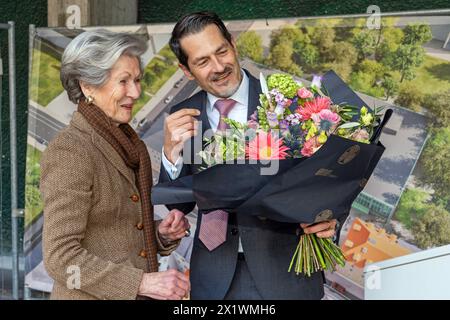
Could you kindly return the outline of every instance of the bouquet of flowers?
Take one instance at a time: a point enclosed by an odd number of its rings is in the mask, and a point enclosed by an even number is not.
[[[334,218],[343,220],[347,215],[353,202],[364,187],[385,149],[378,139],[384,126],[393,112],[389,108],[380,124],[379,110],[370,111],[363,102],[333,71],[329,71],[321,78],[316,76],[309,87],[284,74],[272,74],[266,79],[260,75],[261,91],[260,104],[247,123],[241,123],[228,119],[223,119],[229,126],[229,130],[217,132],[211,137],[204,140],[202,151],[198,154],[201,158],[200,170],[191,175],[158,184],[152,188],[152,203],[170,205],[195,202],[200,210],[207,214],[212,210],[221,209],[243,215],[250,215],[288,223],[315,223]],[[301,235],[288,270],[308,275],[319,270],[333,270],[337,264],[344,264],[344,258],[339,248],[329,239],[318,238],[314,235]],[[328,90],[330,95],[323,93]]]
[[[379,124],[380,115],[378,109],[371,113],[365,106],[360,108],[344,104],[333,104],[332,100],[321,91],[321,77],[314,77],[311,86],[307,87],[300,82],[294,80],[292,76],[284,74],[272,74],[266,80],[261,73],[260,80],[263,93],[260,96],[260,105],[247,123],[239,123],[230,119],[223,119],[231,128],[225,132],[219,131],[213,137],[206,140],[206,147],[199,153],[205,164],[204,169],[231,160],[241,159],[252,160],[282,160],[290,158],[297,158],[310,157],[320,149],[327,141],[330,135],[335,135],[363,143],[370,143],[369,138],[373,135],[375,127]],[[344,266],[344,255],[338,246],[329,238],[320,238],[313,234],[302,234],[288,270],[294,269],[297,274],[302,273],[309,276],[314,272],[321,270],[335,270],[336,265]]]

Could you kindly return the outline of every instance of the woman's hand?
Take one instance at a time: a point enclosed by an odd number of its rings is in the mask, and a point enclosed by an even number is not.
[[[168,214],[161,222],[158,227],[158,231],[161,239],[165,241],[175,241],[182,238],[188,234],[186,232],[190,230],[190,225],[188,221],[185,217],[184,213],[176,209],[172,209]]]
[[[331,220],[329,221],[324,221],[309,227],[310,224],[303,224],[305,223],[300,224],[305,234],[309,234],[314,233],[320,238],[330,238],[334,236],[335,234],[335,230],[337,222],[336,218]]]
[[[138,294],[144,296],[160,300],[180,300],[188,296],[190,289],[190,282],[188,276],[174,269],[170,269],[166,271],[149,273],[144,273],[139,289]]]

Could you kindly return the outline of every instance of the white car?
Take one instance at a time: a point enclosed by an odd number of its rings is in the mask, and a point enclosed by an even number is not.
[[[147,118],[143,118],[143,119],[139,121],[138,126],[138,127],[142,127],[146,124],[148,120]]]
[[[164,99],[164,103],[166,103],[166,104],[170,102],[173,98],[173,96],[171,95],[169,96],[168,96]]]

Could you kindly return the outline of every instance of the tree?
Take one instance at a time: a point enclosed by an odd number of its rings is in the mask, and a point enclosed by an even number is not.
[[[424,95],[418,85],[413,82],[406,82],[400,86],[399,93],[395,101],[395,103],[403,107],[408,108],[414,111],[420,111]]]
[[[318,63],[319,63],[319,59],[320,55],[318,49],[314,46],[310,44],[302,45],[299,43],[297,43],[297,46],[294,46],[294,50],[295,56],[297,59],[297,63],[300,65],[312,70],[316,68]]]
[[[261,62],[263,59],[263,51],[262,40],[260,36],[254,31],[248,31],[240,34],[236,42],[237,49],[241,57],[247,57],[256,62]]]
[[[358,53],[354,46],[350,43],[346,41],[339,41],[334,43],[330,50],[330,56],[332,57],[332,61],[330,62],[341,64],[346,64],[350,66],[351,68],[356,62],[358,57]]]
[[[377,85],[373,85],[373,75],[359,71],[351,74],[350,81],[350,86],[355,90],[370,95],[374,97],[378,97],[380,98],[384,96],[384,92],[383,88]]]
[[[311,43],[316,46],[320,54],[324,61],[330,61],[330,55],[329,50],[334,46],[335,32],[333,27],[323,25],[325,26],[311,27],[306,28],[307,34],[311,40]]]
[[[416,45],[420,46],[429,41],[433,38],[432,37],[431,27],[427,24],[421,23],[423,24],[410,24],[404,28],[404,36],[403,43],[405,44],[412,45]]]
[[[332,70],[336,72],[345,82],[349,81],[351,72],[352,72],[352,66],[346,63],[340,63],[334,62],[332,63],[325,63],[321,65],[321,69],[324,71]]]
[[[435,126],[440,127],[450,127],[450,90],[447,91],[431,94],[426,95],[423,104],[425,108],[431,112],[431,121]]]
[[[309,36],[305,34],[298,28],[294,26],[288,25],[276,30],[271,33],[271,39],[270,46],[271,48],[279,44],[286,42],[292,43],[292,46],[296,42],[307,44],[311,42]]]
[[[296,64],[292,61],[293,49],[292,44],[287,42],[283,42],[276,45],[270,49],[270,53],[267,62],[270,66],[295,75],[297,76],[301,76],[302,72],[301,68]]]
[[[381,40],[378,46],[375,53],[375,57],[377,61],[382,61],[386,65],[391,65],[389,59],[392,55],[398,48],[398,46],[402,44],[404,34],[402,29],[394,27],[384,27],[382,33]]]
[[[388,99],[396,94],[397,94],[399,87],[396,80],[389,74],[386,74],[383,78],[381,85],[385,92],[385,93],[386,100],[390,100]]]
[[[450,243],[450,212],[441,207],[431,205],[424,214],[417,219],[413,221],[412,230],[417,245],[423,249],[427,249],[431,247],[445,245]]]
[[[423,181],[432,185],[435,191],[434,198],[435,202],[442,202],[448,206],[448,201],[450,198],[450,160],[449,156],[450,152],[450,127],[441,128],[433,129],[430,137],[427,142],[421,157],[421,164],[424,170]]]
[[[413,188],[411,189],[407,188],[403,193],[401,197],[398,205],[395,212],[395,218],[403,224],[404,224],[406,228],[411,229],[413,221],[417,219],[423,215],[426,211],[429,206],[429,202],[430,194],[422,190]]]
[[[404,79],[410,80],[414,79],[415,75],[415,68],[420,66],[423,62],[425,53],[424,49],[420,46],[414,45],[404,44],[399,46],[393,55],[391,61],[392,65],[390,66],[394,69],[397,70],[401,73],[401,77],[400,82],[403,82]]]
[[[360,61],[371,55],[375,52],[376,45],[377,43],[377,39],[375,35],[372,30],[366,30],[362,29],[364,30],[357,31],[353,37],[351,41],[354,46],[358,52],[358,57]]]
[[[305,36],[301,30],[294,26],[286,26],[278,30],[273,31],[271,35],[270,51],[266,63],[270,66],[295,75],[300,76],[302,75],[302,70],[298,64],[298,57],[295,57],[294,44],[300,45],[302,43],[309,43],[309,38]]]
[[[372,85],[374,85],[382,79],[386,71],[386,68],[380,63],[374,60],[366,59],[365,58],[358,66],[358,70],[364,73],[371,75],[372,79]]]

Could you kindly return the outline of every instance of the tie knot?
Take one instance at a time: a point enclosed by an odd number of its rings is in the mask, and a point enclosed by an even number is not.
[[[220,99],[215,102],[214,106],[219,112],[221,117],[227,117],[228,113],[229,113],[236,103],[236,101],[232,99]]]

